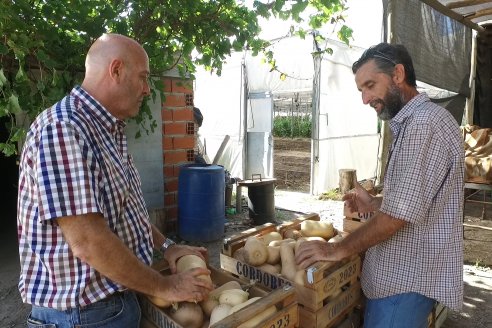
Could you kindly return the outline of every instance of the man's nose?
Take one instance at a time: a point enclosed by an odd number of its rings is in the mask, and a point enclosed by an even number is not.
[[[371,100],[371,96],[366,92],[363,91],[362,94],[362,100],[364,105],[365,105],[369,104]]]

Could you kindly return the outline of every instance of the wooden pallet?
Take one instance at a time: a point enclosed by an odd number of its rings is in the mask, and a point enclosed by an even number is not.
[[[286,286],[273,291],[269,291],[263,288],[257,286],[249,287],[250,298],[259,296],[261,299],[216,323],[210,327],[217,328],[235,328],[246,322],[256,314],[273,305],[277,308],[277,312],[262,321],[258,327],[261,328],[277,327],[276,324],[281,323],[279,327],[292,328],[298,327],[299,323],[298,306],[295,297],[294,287]],[[162,309],[156,306],[144,295],[139,295],[139,301],[141,308],[143,317],[152,324],[160,328],[187,328],[180,325],[173,320],[168,313],[168,309]],[[234,277],[229,273],[223,270],[210,267],[212,281],[217,285],[221,285],[229,281],[235,280],[244,285],[245,281]],[[166,266],[153,265],[157,270]],[[164,275],[169,273],[164,270]]]

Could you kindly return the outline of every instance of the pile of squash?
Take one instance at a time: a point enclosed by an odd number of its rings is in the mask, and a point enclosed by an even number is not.
[[[183,327],[188,328],[206,328],[221,320],[227,316],[260,299],[260,297],[249,298],[249,293],[243,290],[241,285],[236,281],[230,281],[220,286],[210,292],[207,299],[199,303],[189,302],[181,302],[174,304],[155,297],[149,297],[152,303],[161,308],[166,310],[170,318]],[[177,262],[177,273],[182,272],[197,267],[206,267],[206,263],[199,257],[194,255],[187,255],[180,258]],[[252,328],[257,327],[258,323],[276,312],[276,307],[272,305],[241,325],[242,328]],[[208,280],[212,281],[209,275],[199,277]]]
[[[279,232],[270,232],[260,236],[254,236],[250,237],[246,240],[245,245],[234,252],[233,257],[240,261],[256,267],[263,271],[276,275],[279,274],[287,279],[300,285],[304,285],[304,278],[305,270],[297,268],[295,261],[295,254],[302,242],[312,240],[335,242],[344,238],[336,232],[332,223],[312,220],[304,220],[300,226],[300,230],[294,229],[286,229],[282,236]]]

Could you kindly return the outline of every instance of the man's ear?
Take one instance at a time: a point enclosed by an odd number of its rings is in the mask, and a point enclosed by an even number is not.
[[[396,85],[403,83],[405,80],[405,75],[406,73],[403,64],[397,64],[394,69],[393,80]]]
[[[111,79],[116,80],[114,81],[119,82],[121,78],[122,75],[123,63],[120,59],[116,59],[112,60],[109,66],[109,72]]]

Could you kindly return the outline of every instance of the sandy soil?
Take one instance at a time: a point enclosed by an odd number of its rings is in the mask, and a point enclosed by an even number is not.
[[[492,257],[492,231],[476,228],[467,228],[465,230],[465,254],[464,277],[465,295],[463,311],[457,312],[451,312],[442,327],[447,328],[469,327],[478,328],[492,327]],[[0,328],[25,327],[25,319],[29,311],[29,306],[22,304],[17,288],[18,274],[19,270],[15,226],[10,222],[0,233],[1,246],[0,251],[0,306]],[[276,190],[275,202],[277,208],[275,221],[279,223],[309,212],[319,213],[322,220],[334,221],[335,227],[341,227],[343,203],[335,201],[321,201],[307,194],[283,192]],[[245,208],[241,214],[227,217],[225,237],[231,236],[252,227]],[[465,207],[465,223],[479,226],[492,227],[492,206],[488,218],[481,220],[482,206],[473,204]],[[222,247],[222,239],[214,242],[200,244],[209,248],[210,264],[215,267],[220,267],[219,254]],[[187,243],[197,245],[199,243]]]

